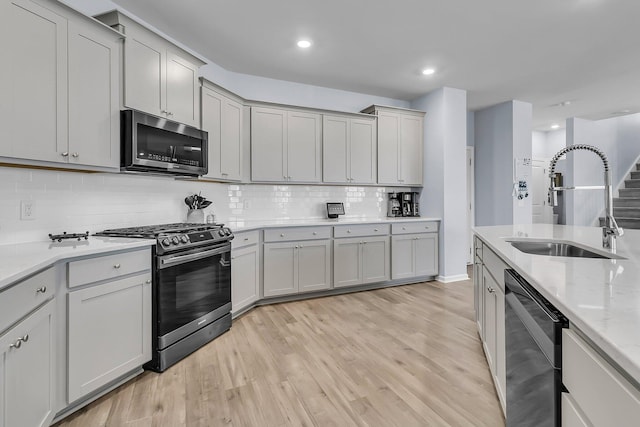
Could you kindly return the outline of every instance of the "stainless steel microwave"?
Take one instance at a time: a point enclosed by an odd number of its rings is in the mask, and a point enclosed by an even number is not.
[[[186,176],[197,176],[207,174],[208,170],[208,133],[190,126],[138,111],[129,109],[121,111],[121,170],[137,172],[148,172]]]

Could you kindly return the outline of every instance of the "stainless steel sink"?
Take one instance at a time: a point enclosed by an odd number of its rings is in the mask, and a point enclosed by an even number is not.
[[[597,252],[566,242],[548,241],[536,241],[512,240],[507,242],[520,251],[530,254],[548,256],[571,257],[586,258],[609,259],[625,259],[616,255]]]

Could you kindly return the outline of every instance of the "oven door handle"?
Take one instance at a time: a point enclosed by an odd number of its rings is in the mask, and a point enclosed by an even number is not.
[[[224,247],[191,254],[178,256],[161,257],[159,269],[166,268],[177,264],[181,264],[187,262],[201,259],[225,253],[230,252],[230,245],[225,245]]]

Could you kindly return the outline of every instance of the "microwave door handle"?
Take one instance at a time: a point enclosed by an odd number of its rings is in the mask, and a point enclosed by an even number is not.
[[[225,246],[225,247],[191,254],[178,256],[166,257],[160,257],[160,264],[159,268],[161,269],[191,261],[197,260],[213,256],[227,252],[230,250],[230,246]]]

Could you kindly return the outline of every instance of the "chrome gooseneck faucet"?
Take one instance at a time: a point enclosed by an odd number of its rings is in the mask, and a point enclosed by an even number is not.
[[[565,190],[586,189],[605,189],[605,224],[603,228],[602,236],[603,248],[615,248],[615,237],[623,235],[623,229],[618,226],[613,215],[613,195],[611,182],[612,178],[608,160],[605,154],[598,148],[593,146],[582,144],[576,144],[564,148],[554,155],[550,163],[549,174],[550,179],[549,198],[549,203],[557,206],[557,191]],[[604,167],[604,187],[596,186],[572,187],[555,187],[555,168],[558,161],[562,156],[569,152],[577,150],[583,150],[590,151],[598,155],[602,160]]]

